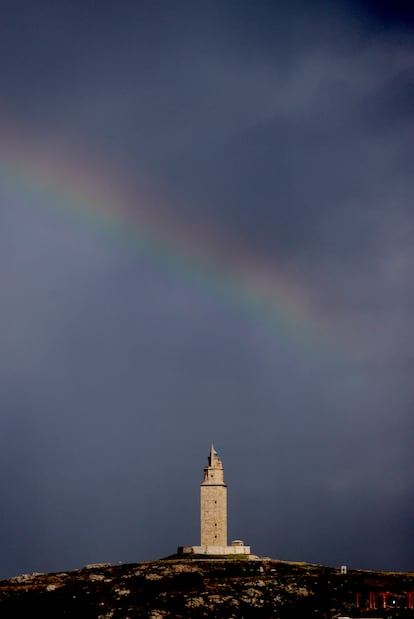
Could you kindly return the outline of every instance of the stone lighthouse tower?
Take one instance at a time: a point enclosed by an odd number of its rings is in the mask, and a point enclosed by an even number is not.
[[[208,466],[204,468],[204,477],[200,487],[200,509],[201,541],[200,546],[179,546],[177,554],[206,555],[251,555],[250,546],[245,546],[242,540],[233,540],[230,546],[227,545],[227,486],[224,480],[223,465],[212,443],[208,460]]]
[[[204,479],[200,486],[200,509],[201,531],[201,546],[214,546],[227,547],[227,486],[224,481],[224,474],[223,465],[212,443],[208,460],[208,466],[204,468]]]

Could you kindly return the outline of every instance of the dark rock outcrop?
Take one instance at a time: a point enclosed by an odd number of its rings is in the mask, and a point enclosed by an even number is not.
[[[116,565],[103,564],[91,565],[76,571],[64,573],[23,575],[0,583],[0,619],[21,619],[37,615],[43,619],[74,618],[107,619],[159,619],[200,618],[204,617],[248,619],[277,618],[283,619],[334,618],[341,616],[360,617],[414,618],[414,610],[408,608],[414,588],[414,574],[358,571],[341,574],[339,569],[309,564],[284,562],[264,559],[189,559],[176,558],[144,563]]]

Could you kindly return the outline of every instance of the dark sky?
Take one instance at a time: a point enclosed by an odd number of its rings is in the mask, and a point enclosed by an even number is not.
[[[413,570],[414,545],[414,477],[413,473],[414,267],[414,9],[404,2],[195,0],[187,1],[2,0],[0,27],[0,371],[1,435],[0,579],[24,572],[70,570],[92,562],[140,561],[170,555],[178,545],[199,544],[199,485],[212,440],[223,461],[229,490],[229,539],[242,538],[258,555],[362,568]]]

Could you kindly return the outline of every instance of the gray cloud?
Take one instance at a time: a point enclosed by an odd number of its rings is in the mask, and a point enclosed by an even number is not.
[[[127,196],[131,210],[147,195],[147,213],[184,233],[220,273],[209,278],[192,257],[147,248],[66,215],[25,188],[24,176],[11,188],[3,174],[0,198],[0,279],[2,287],[0,383],[2,431],[0,441],[2,488],[0,576],[7,577],[25,571],[70,569],[94,561],[134,561],[166,555],[198,538],[198,486],[211,439],[223,458],[230,494],[230,533],[266,556],[386,569],[411,569],[413,538],[408,512],[413,495],[411,440],[412,433],[413,295],[412,67],[411,16],[398,4],[357,2],[275,5],[274,3],[123,3],[122,9],[109,3],[42,4],[6,3],[0,36],[2,161],[11,158],[13,135],[25,136],[32,152],[55,159],[98,162],[86,175],[95,179],[102,163],[106,183]],[[274,291],[296,291],[304,308],[301,325],[273,310],[267,313],[242,285],[248,275],[253,283],[275,279]]]

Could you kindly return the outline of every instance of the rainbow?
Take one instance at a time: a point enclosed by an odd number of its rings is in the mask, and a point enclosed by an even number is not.
[[[64,218],[68,224],[102,237],[113,243],[120,243],[133,251],[146,252],[156,264],[167,264],[180,274],[189,286],[202,286],[226,302],[235,303],[242,309],[252,314],[278,334],[283,333],[302,350],[313,356],[330,354],[343,356],[349,353],[349,341],[312,305],[307,285],[293,276],[280,259],[278,265],[270,265],[239,242],[213,227],[211,223],[190,217],[175,219],[174,199],[165,199],[152,188],[139,191],[138,197],[121,188],[128,187],[128,181],[121,179],[113,169],[109,170],[101,163],[96,167],[82,157],[66,158],[57,154],[64,150],[57,145],[52,149],[48,140],[44,149],[41,141],[18,140],[14,137],[3,141],[8,147],[0,152],[0,178],[3,185],[9,187],[17,196],[33,198],[54,217]]]

